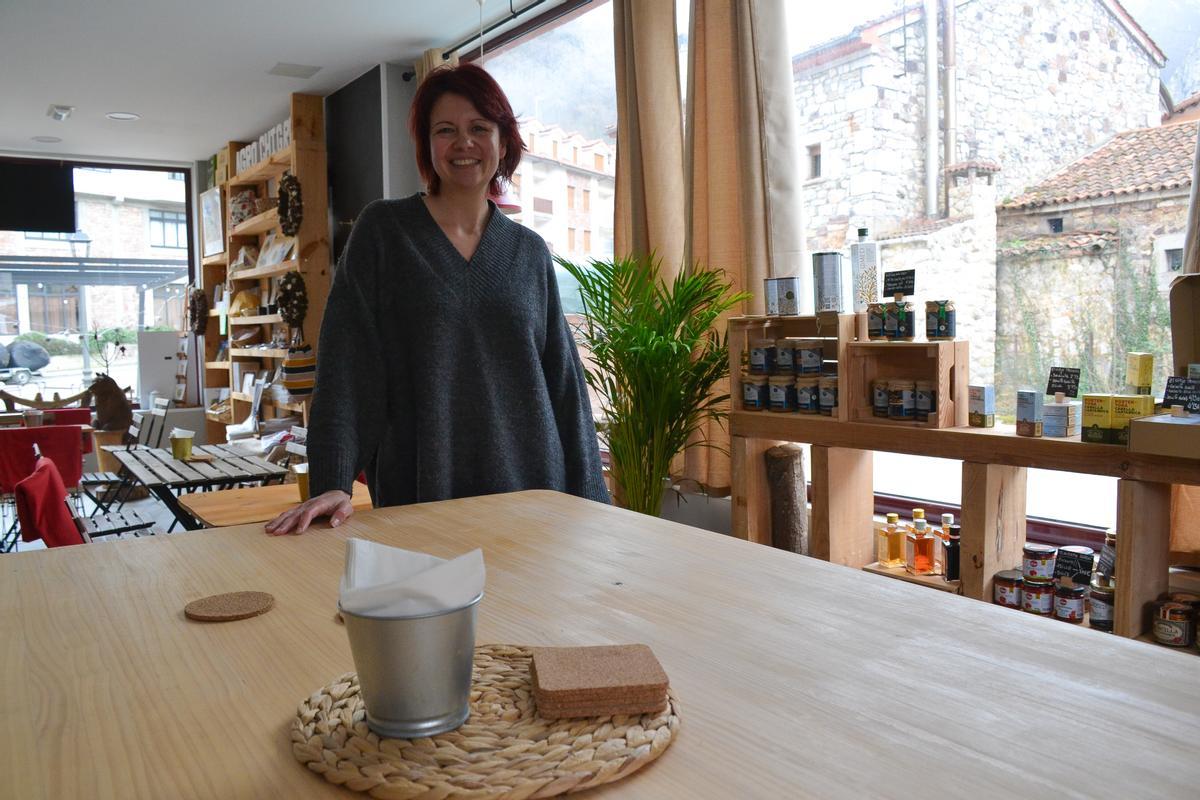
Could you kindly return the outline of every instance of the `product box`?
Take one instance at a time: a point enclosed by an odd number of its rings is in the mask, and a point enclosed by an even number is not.
[[[1084,394],[1082,404],[1082,441],[1090,443],[1111,443],[1115,441],[1113,427],[1114,396],[1102,394]]]
[[[969,425],[973,427],[994,427],[995,421],[995,393],[993,385],[972,385],[968,387],[969,409]]]
[[[1132,451],[1164,456],[1195,459],[1200,457],[1200,415],[1194,414],[1178,417],[1168,414],[1161,414],[1132,420],[1129,427],[1129,449]]]
[[[1052,402],[1044,404],[1043,409],[1044,418],[1043,427],[1043,436],[1053,438],[1065,438],[1075,436],[1079,434],[1080,411],[1082,406],[1081,402],[1068,400],[1061,403]]]
[[[1136,394],[1148,395],[1152,392],[1150,388],[1153,380],[1154,364],[1153,354],[1138,352],[1127,353],[1126,378],[1126,384]]]
[[[1017,395],[1016,433],[1021,436],[1038,437],[1043,436],[1043,408],[1044,394],[1039,390],[1018,390]]]
[[[1118,395],[1113,398],[1112,409],[1112,442],[1116,444],[1128,445],[1129,439],[1129,427],[1132,420],[1153,415],[1155,407],[1154,398],[1148,395]]]
[[[219,183],[227,181],[230,177],[229,173],[228,148],[223,148],[216,153],[216,165],[214,175],[215,182]]]

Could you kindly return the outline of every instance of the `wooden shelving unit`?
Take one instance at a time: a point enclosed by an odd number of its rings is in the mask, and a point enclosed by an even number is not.
[[[290,100],[291,144],[222,183],[222,208],[226,231],[226,253],[203,260],[202,285],[210,299],[217,284],[224,284],[229,300],[241,289],[258,288],[261,297],[266,299],[275,281],[289,271],[303,274],[308,297],[308,310],[302,335],[315,350],[331,277],[330,246],[327,216],[327,176],[324,134],[323,97],[293,93]],[[233,347],[232,334],[257,326],[263,331],[258,341],[271,342],[278,331],[287,334],[279,313],[261,313],[251,316],[226,318],[225,333],[221,333],[219,312],[212,311],[205,337],[206,388],[229,387],[233,413],[228,415],[206,415],[209,441],[224,442],[226,424],[243,421],[250,412],[252,399],[233,384],[234,361],[250,369],[274,371],[287,353],[286,347]],[[260,200],[278,195],[278,179],[288,170],[298,178],[303,196],[304,216],[296,238],[295,257],[278,265],[228,272],[228,265],[241,247],[252,244],[261,248],[265,235],[279,231],[279,209],[273,207],[234,226],[229,225],[228,199],[232,193],[251,189]],[[267,416],[295,413],[307,424],[308,404],[302,401],[275,403],[267,391],[261,400]],[[231,141],[225,147],[229,165],[236,163],[236,154],[245,144]],[[229,345],[227,360],[217,361],[216,354],[222,341]]]

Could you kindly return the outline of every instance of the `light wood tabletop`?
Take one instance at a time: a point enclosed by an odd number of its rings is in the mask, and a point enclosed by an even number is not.
[[[448,557],[482,546],[489,574],[477,631],[477,642],[554,645],[643,642],[653,647],[679,697],[682,723],[678,738],[657,763],[593,795],[627,798],[1105,797],[1194,798],[1200,782],[1200,690],[1195,657],[550,492],[526,492],[362,512],[334,531],[324,526],[302,536],[267,537],[254,525],[0,556],[0,797],[238,798],[355,796],[327,783],[293,759],[288,732],[299,701],[353,666],[345,632],[333,619],[346,537],[357,536]],[[261,617],[221,625],[189,622],[181,611],[190,600],[236,589],[274,593],[277,606]]]
[[[298,483],[273,485],[187,494],[179,497],[180,505],[203,524],[212,527],[220,527],[269,521],[300,502]],[[356,512],[370,509],[372,505],[368,487],[356,481],[353,488],[352,503]]]

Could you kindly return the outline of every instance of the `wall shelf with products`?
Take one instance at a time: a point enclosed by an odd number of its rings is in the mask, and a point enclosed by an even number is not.
[[[329,290],[331,271],[327,205],[327,173],[324,134],[324,98],[312,95],[292,94],[289,102],[290,143],[222,183],[222,211],[225,233],[225,253],[204,260],[203,287],[212,302],[219,286],[227,308],[233,307],[239,292],[258,292],[258,306],[247,315],[221,317],[220,309],[212,311],[205,337],[206,389],[226,389],[231,413],[208,414],[209,441],[225,441],[224,425],[243,421],[251,411],[252,396],[242,391],[248,369],[273,378],[286,355],[290,331],[275,308],[279,277],[294,272],[303,275],[308,306],[301,336],[316,351],[319,328]],[[304,214],[289,253],[277,245],[283,238],[277,201],[279,179],[289,170],[300,184]],[[274,392],[265,391],[260,403],[266,417],[297,413],[307,425],[308,403],[303,399],[278,400]],[[228,142],[220,156],[232,167],[246,142]],[[231,224],[235,206],[259,212]],[[274,259],[263,258],[272,240],[279,251]]]
[[[918,575],[910,573],[903,567],[883,567],[877,561],[863,566],[863,570],[871,573],[925,586],[953,594],[962,594],[961,580],[947,581],[942,576],[934,575]]]
[[[1150,630],[1149,604],[1167,590],[1171,484],[1200,485],[1200,460],[1156,456],[1129,451],[1125,446],[1084,443],[1075,438],[1020,437],[1010,426],[987,428],[881,424],[861,416],[871,403],[853,377],[842,387],[837,413],[830,415],[743,409],[739,379],[747,340],[762,331],[774,331],[807,325],[781,319],[772,326],[759,316],[730,319],[732,406],[728,424],[731,433],[733,534],[762,544],[771,542],[769,493],[764,453],[780,440],[811,444],[812,511],[810,525],[810,555],[858,569],[875,564],[873,451],[958,460],[962,465],[961,574],[959,594],[991,602],[994,574],[1020,563],[1025,538],[1027,469],[1034,468],[1118,477],[1115,632],[1130,638]],[[889,343],[865,345],[839,339],[839,374],[857,353],[901,353],[908,346]],[[854,315],[849,315],[849,331],[855,331]],[[942,350],[951,343],[935,343]]]

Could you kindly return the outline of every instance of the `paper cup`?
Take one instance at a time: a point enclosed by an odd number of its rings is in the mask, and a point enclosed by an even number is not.
[[[38,427],[43,425],[43,411],[39,409],[31,409],[24,410],[23,416],[25,427]]]
[[[190,458],[192,454],[193,437],[175,438],[170,439],[173,459],[184,460]]]
[[[366,710],[368,727],[381,737],[410,739],[431,736],[457,729],[468,719],[477,611],[482,593],[466,606],[435,614],[410,617],[364,617],[341,609]]]
[[[308,463],[293,465],[291,468],[296,477],[300,501],[303,502],[308,500],[310,496],[309,487]]]

